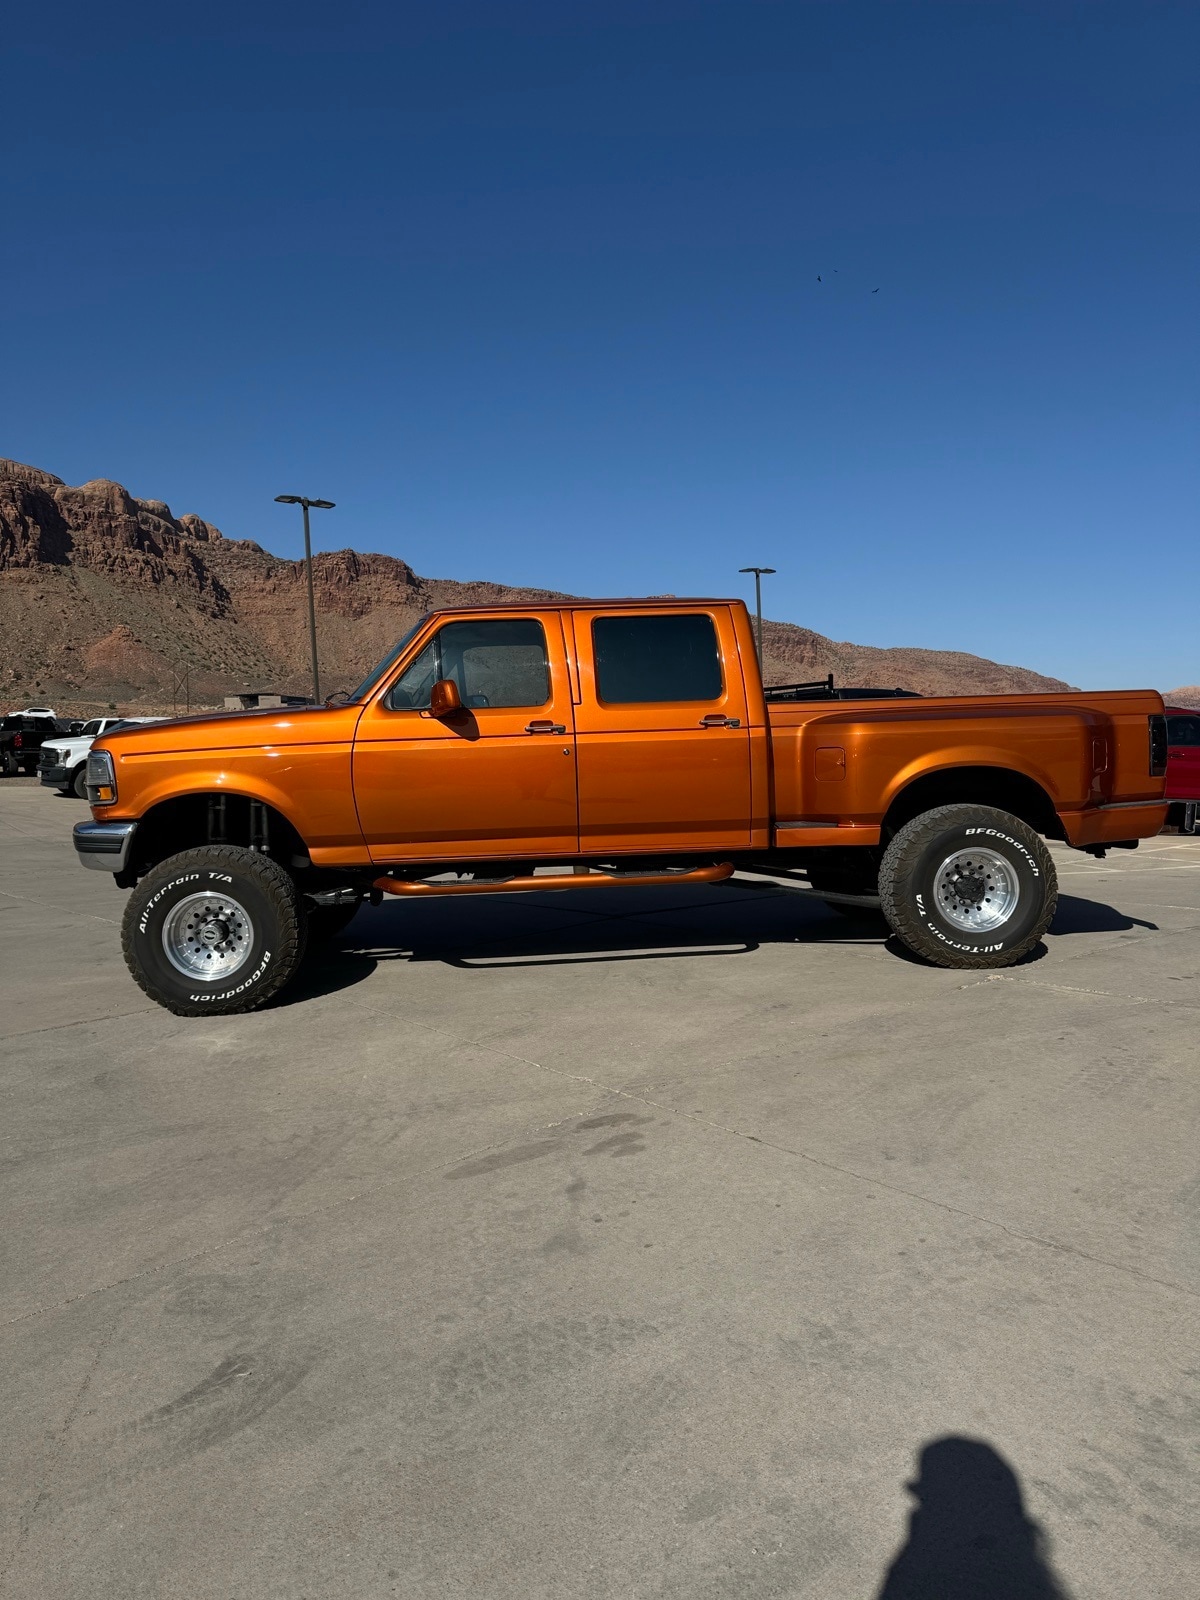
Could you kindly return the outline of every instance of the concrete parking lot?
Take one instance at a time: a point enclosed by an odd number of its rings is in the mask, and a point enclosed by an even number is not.
[[[4,1052],[5,1592],[25,1597],[487,1597],[649,1597],[1174,1600],[1200,1592],[1199,1405],[1200,841],[1166,836],[1102,863],[1056,848],[1064,899],[1046,948],[1021,968],[993,975],[929,970],[813,901],[744,880],[711,889],[384,905],[361,916],[280,1005],[244,1018],[181,1020],[153,1007],[126,975],[118,947],[122,893],[76,864],[68,836],[83,807],[17,779],[0,784],[0,1014]]]

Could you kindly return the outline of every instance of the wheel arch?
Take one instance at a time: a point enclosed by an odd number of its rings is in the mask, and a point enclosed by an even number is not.
[[[888,838],[916,816],[942,805],[965,803],[989,806],[1010,812],[1045,837],[1064,840],[1065,833],[1051,796],[1044,786],[1026,773],[1008,767],[983,763],[942,767],[921,773],[904,784],[891,799],[883,820],[883,838]]]
[[[276,806],[244,791],[222,789],[218,794],[211,790],[193,791],[164,797],[149,808],[138,821],[131,867],[139,877],[171,855],[213,843],[257,847],[285,866],[292,866],[292,856],[308,857],[308,846],[290,818]],[[223,802],[223,811],[215,814],[212,802]]]

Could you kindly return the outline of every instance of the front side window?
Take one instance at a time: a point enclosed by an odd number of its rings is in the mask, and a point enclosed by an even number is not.
[[[94,719],[85,723],[81,731],[83,735],[97,736],[102,730],[104,725],[102,719]]]
[[[345,704],[354,704],[361,700],[394,662],[398,659],[414,636],[424,625],[426,617],[422,616],[402,637],[398,642],[353,691],[345,696]]]
[[[723,684],[716,629],[712,618],[706,614],[676,614],[596,617],[592,624],[598,698],[606,704],[714,701],[721,697]]]
[[[1171,716],[1167,718],[1169,744],[1173,746],[1200,746],[1200,715],[1196,716]]]
[[[533,619],[517,618],[446,623],[404,672],[387,697],[388,709],[428,709],[433,683],[447,678],[456,684],[464,706],[475,709],[494,708],[534,708],[546,705],[551,696],[550,675],[543,624]]]

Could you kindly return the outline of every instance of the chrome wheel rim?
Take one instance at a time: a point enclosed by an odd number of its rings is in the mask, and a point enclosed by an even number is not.
[[[253,924],[244,907],[230,896],[205,892],[186,897],[172,909],[163,926],[162,941],[164,952],[174,968],[191,980],[222,981],[235,974],[249,959],[254,936]]]
[[[986,932],[999,927],[1011,919],[1020,900],[1020,883],[1013,864],[996,851],[981,846],[955,852],[943,861],[935,876],[934,895],[939,912],[945,920],[958,929],[970,932]]]

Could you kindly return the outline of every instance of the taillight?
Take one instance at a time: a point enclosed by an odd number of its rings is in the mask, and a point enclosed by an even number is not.
[[[1150,775],[1154,777],[1162,777],[1166,774],[1168,757],[1168,734],[1166,716],[1155,714],[1149,716],[1150,764]]]
[[[16,750],[22,748],[23,744],[23,737],[21,733],[18,733],[14,735],[13,746]]]

